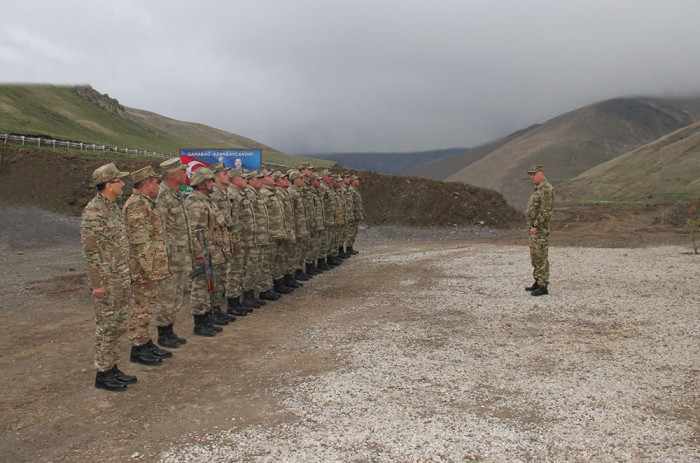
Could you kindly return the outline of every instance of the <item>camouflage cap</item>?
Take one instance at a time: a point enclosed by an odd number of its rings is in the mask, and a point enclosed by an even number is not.
[[[122,172],[118,169],[114,163],[110,163],[99,167],[92,173],[92,178],[91,185],[96,186],[107,182],[116,178],[122,178],[127,176],[130,174],[127,172]]]
[[[201,167],[194,171],[190,180],[190,185],[194,187],[200,184],[206,180],[213,180],[214,176],[213,172],[207,167]]]
[[[276,180],[285,175],[283,172],[279,171],[274,171],[271,175],[273,178],[274,179]]]
[[[302,175],[300,171],[296,169],[290,169],[287,173],[287,178],[290,180],[294,180],[297,178],[301,177]]]
[[[159,164],[162,173],[164,174],[176,171],[182,169],[186,169],[179,157],[175,157],[167,160]]]
[[[245,176],[246,174],[244,171],[244,169],[240,167],[232,169],[229,170],[229,175],[230,177],[241,176]]]
[[[315,169],[315,167],[308,162],[302,162],[298,164],[298,168],[299,170],[304,169]]]
[[[324,171],[319,172],[319,175],[322,177],[330,176],[331,174],[331,172],[327,169],[322,170]]]
[[[223,162],[218,162],[208,167],[212,172],[216,174],[221,172],[228,171],[230,167],[225,166]]]
[[[533,164],[530,168],[527,173],[529,174],[533,174],[539,172],[544,172],[544,170],[543,165],[537,164]]]
[[[146,166],[131,173],[130,176],[134,185],[146,179],[154,177],[160,178],[160,175],[156,174],[152,166]]]

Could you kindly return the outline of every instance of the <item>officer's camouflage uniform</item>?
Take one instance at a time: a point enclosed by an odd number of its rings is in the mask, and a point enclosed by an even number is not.
[[[310,187],[313,194],[313,209],[314,213],[315,229],[317,232],[317,237],[315,240],[315,259],[324,259],[325,257],[326,244],[329,231],[330,225],[327,225],[326,216],[326,212],[323,199],[323,193],[319,187],[316,188]]]
[[[288,190],[277,186],[275,193],[283,209],[283,216],[284,224],[287,236],[286,240],[280,244],[278,251],[279,258],[278,263],[278,274],[285,275],[294,274],[297,267],[296,259],[299,254],[299,245],[296,237],[294,212],[290,196]]]
[[[119,340],[127,331],[126,319],[129,309],[130,296],[129,249],[125,226],[119,206],[99,193],[86,206],[81,217],[81,235],[83,255],[87,265],[90,287],[95,288],[105,287],[105,297],[93,297],[96,326],[96,347],[94,364],[98,372],[106,372],[119,362],[120,354]]]
[[[213,200],[200,190],[195,189],[188,197],[186,201],[186,206],[190,224],[190,233],[194,238],[192,244],[192,251],[195,256],[203,251],[205,244],[211,256],[211,262],[217,284],[222,280],[221,274],[225,276],[226,268],[226,261],[224,250],[230,246],[228,230],[224,215]],[[193,279],[191,297],[192,315],[203,315],[210,311],[211,307],[206,275],[202,274]],[[196,238],[195,229],[203,228],[206,243],[202,243]],[[215,305],[219,307],[220,301],[220,289],[218,285],[216,289]],[[197,265],[203,265],[203,261],[198,261]]]
[[[188,274],[194,266],[189,223],[185,205],[185,201],[180,191],[174,191],[166,183],[162,182],[157,196],[156,203],[164,228],[170,276],[158,282],[157,297],[157,311],[155,315],[155,324],[159,327],[165,327],[175,323],[178,311],[182,308],[185,291],[190,284]]]
[[[237,219],[238,227],[237,242],[242,248],[240,256],[241,263],[240,280],[242,291],[248,291],[256,289],[254,280],[256,263],[252,260],[251,249],[255,247],[255,226],[254,209],[253,205],[246,195],[244,190],[232,185],[229,191],[232,199],[233,209],[238,212]]]
[[[332,187],[322,181],[317,190],[319,193],[322,201],[324,214],[323,213],[325,233],[322,254],[322,258],[326,258],[326,256],[331,255],[336,232],[335,221],[335,213],[336,203],[335,194]]]
[[[123,209],[130,250],[130,271],[132,283],[132,293],[133,301],[130,333],[133,346],[143,345],[150,340],[149,329],[151,324],[152,314],[156,312],[157,282],[169,276],[168,262],[164,231],[159,212],[154,201],[135,188],[132,194],[126,202]]]
[[[233,248],[232,235],[237,229],[233,214],[232,205],[228,191],[216,184],[210,198],[215,203],[223,215],[226,223],[229,236],[228,242],[229,246],[223,249],[224,254],[226,258],[226,269],[225,273],[217,277],[220,290],[219,293],[232,298],[240,295],[240,286],[236,281],[236,277],[235,273],[240,269],[240,262],[234,262],[234,253]],[[236,255],[240,255],[239,251]]]
[[[526,216],[529,228],[534,227],[538,229],[536,234],[529,233],[529,242],[531,261],[533,268],[533,275],[535,280],[540,286],[547,287],[549,282],[548,239],[550,232],[550,221],[553,207],[554,195],[554,189],[545,179],[540,184],[535,186],[532,194],[529,199]]]
[[[355,185],[350,185],[348,189],[352,192],[353,198],[353,208],[354,222],[351,227],[349,239],[348,239],[350,247],[353,247],[355,242],[358,231],[358,226],[360,222],[364,221],[365,217],[363,204],[361,195],[358,189]]]
[[[271,243],[268,251],[266,251],[263,257],[264,267],[269,270],[273,281],[278,279],[284,276],[278,261],[279,260],[280,244],[283,245],[284,241],[288,239],[288,235],[284,218],[284,211],[283,206],[275,191],[277,188],[267,185],[262,185],[259,191],[260,196],[265,204],[268,216],[268,227]]]

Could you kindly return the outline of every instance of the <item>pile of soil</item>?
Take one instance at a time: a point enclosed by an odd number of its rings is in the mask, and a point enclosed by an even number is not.
[[[480,226],[503,229],[519,226],[524,222],[522,213],[509,206],[501,195],[494,191],[459,183],[447,183],[414,177],[398,177],[370,172],[355,172],[361,179],[360,189],[363,197],[368,225],[401,225],[423,227],[467,227]],[[108,157],[100,155],[77,155],[72,153],[5,146],[0,157],[0,198],[6,203],[27,206],[31,205],[50,211],[77,216],[96,192],[88,183],[94,169],[109,162],[114,162],[120,170],[132,172],[147,165],[156,167],[164,159],[153,157]]]

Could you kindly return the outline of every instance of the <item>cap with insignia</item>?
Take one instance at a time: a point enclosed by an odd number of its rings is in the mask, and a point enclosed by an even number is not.
[[[533,174],[539,172],[544,172],[544,170],[543,165],[537,164],[533,164],[530,168],[527,173],[529,174]]]
[[[122,178],[127,176],[130,174],[127,172],[122,172],[118,169],[114,163],[110,163],[99,167],[93,172],[92,177],[91,185],[96,186],[118,178]]]
[[[230,169],[226,166],[225,166],[223,162],[218,162],[208,167],[214,173],[218,173],[229,170]]]
[[[159,164],[162,173],[164,174],[176,171],[180,169],[186,169],[179,157],[175,157],[167,160]]]
[[[201,167],[194,171],[190,180],[190,185],[195,186],[200,184],[206,180],[213,180],[214,176],[213,172],[207,167]]]
[[[152,166],[146,166],[131,173],[130,176],[134,185],[146,179],[153,177],[160,177],[160,175],[156,174]]]

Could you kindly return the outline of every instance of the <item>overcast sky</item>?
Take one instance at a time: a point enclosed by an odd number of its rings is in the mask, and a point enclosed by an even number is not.
[[[700,0],[205,0],[189,1],[167,0],[1,0],[0,79],[4,82],[71,84],[87,83],[127,105],[182,120],[198,122],[243,135],[288,152],[405,151],[474,146],[587,104],[617,96],[640,95],[700,95]]]

